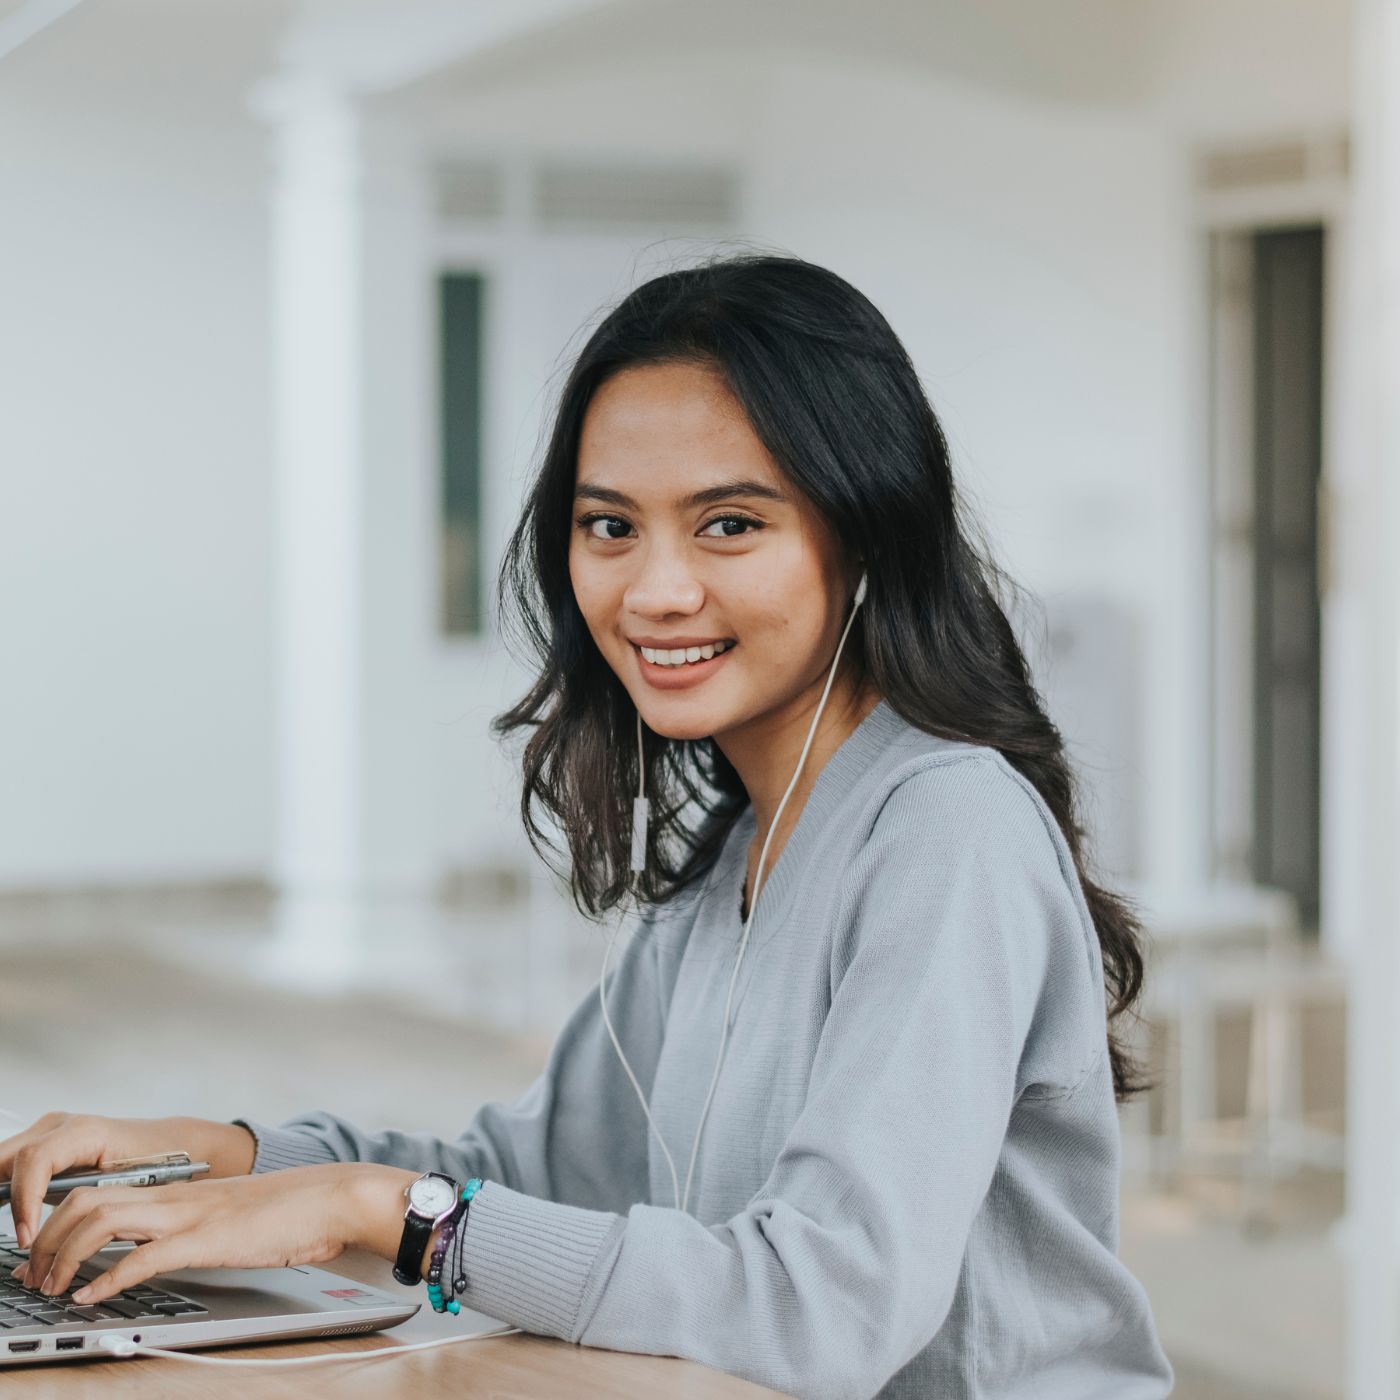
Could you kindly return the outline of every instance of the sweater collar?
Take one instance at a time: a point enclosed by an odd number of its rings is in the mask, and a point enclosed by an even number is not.
[[[826,761],[801,811],[796,825],[775,862],[769,857],[759,889],[758,906],[764,918],[754,920],[755,930],[763,923],[771,929],[784,912],[811,849],[860,776],[869,770],[878,756],[908,724],[883,697]],[[720,885],[724,902],[742,929],[743,919],[739,912],[747,864],[747,852],[755,836],[756,815],[750,801],[740,811],[728,836],[724,854],[725,866]]]

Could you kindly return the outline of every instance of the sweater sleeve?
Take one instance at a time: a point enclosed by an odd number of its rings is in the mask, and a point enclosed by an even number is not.
[[[512,1103],[485,1103],[455,1141],[392,1129],[371,1133],[326,1110],[312,1111],[273,1127],[250,1119],[233,1119],[255,1135],[254,1173],[326,1161],[378,1162],[420,1171],[436,1170],[463,1180],[475,1175],[531,1195],[594,1209],[620,1208],[647,1194],[645,1151],[647,1124],[629,1081],[615,1071],[614,1050],[603,1024],[596,982],[564,1024],[537,1079]],[[608,970],[608,1014],[644,1091],[648,1091],[659,1054],[664,1016],[657,947],[665,922],[647,917],[614,955]],[[428,1065],[424,1072],[442,1077],[445,1094],[453,1091],[450,1067]]]
[[[832,996],[802,1108],[765,1181],[739,1214],[711,1226],[673,1208],[634,1203],[625,1215],[579,1210],[488,1182],[474,1201],[465,1236],[469,1307],[512,1324],[596,1347],[685,1357],[801,1397],[870,1396],[934,1338],[950,1311],[972,1225],[994,1174],[1016,1096],[1023,1050],[1053,958],[1071,966],[1083,1004],[1092,1007],[1085,934],[1045,821],[1014,771],[978,760],[916,771],[889,794],[843,883],[832,950]],[[1102,1034],[1101,1021],[1077,1042],[1086,1057]],[[732,1053],[744,1053],[741,1017]]]

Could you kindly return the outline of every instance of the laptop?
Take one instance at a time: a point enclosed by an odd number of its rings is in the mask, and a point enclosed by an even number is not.
[[[419,1311],[420,1303],[307,1265],[255,1269],[188,1269],[158,1276],[98,1304],[83,1307],[72,1302],[71,1292],[107,1270],[133,1244],[117,1243],[86,1260],[66,1292],[51,1298],[20,1284],[10,1273],[26,1256],[13,1236],[0,1235],[0,1366],[113,1355],[96,1344],[109,1332],[153,1347],[188,1349],[277,1339],[334,1336],[371,1332],[402,1323]]]

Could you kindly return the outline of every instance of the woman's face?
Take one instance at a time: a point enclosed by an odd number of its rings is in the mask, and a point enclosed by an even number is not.
[[[624,684],[650,730],[672,738],[716,737],[772,714],[825,681],[855,584],[835,537],[808,502],[782,477],[717,370],[693,363],[638,366],[617,373],[596,391],[584,418],[578,454],[569,562],[574,594],[592,637]]]

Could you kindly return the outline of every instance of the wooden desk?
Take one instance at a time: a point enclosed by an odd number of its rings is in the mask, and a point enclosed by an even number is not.
[[[779,1393],[679,1358],[654,1357],[575,1346],[555,1339],[519,1334],[370,1360],[281,1369],[209,1367],[161,1356],[35,1365],[0,1369],[0,1390],[7,1400],[66,1400],[93,1395],[149,1400],[179,1397],[267,1397],[303,1400],[307,1394],[327,1393],[373,1400],[402,1396],[418,1400],[479,1396],[507,1400],[600,1394],[625,1400],[654,1400],[659,1396],[684,1400],[759,1400]],[[207,1350],[204,1355],[255,1358],[293,1357],[331,1351],[352,1352],[495,1328],[503,1324],[468,1311],[455,1317],[433,1313],[424,1293],[424,1305],[417,1316],[389,1331],[359,1336]],[[393,1289],[389,1264],[373,1255],[349,1251],[326,1268],[349,1278]]]

